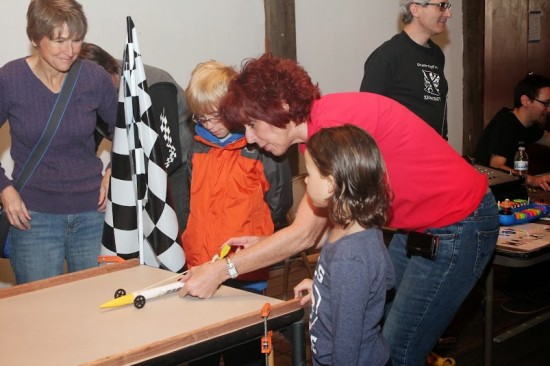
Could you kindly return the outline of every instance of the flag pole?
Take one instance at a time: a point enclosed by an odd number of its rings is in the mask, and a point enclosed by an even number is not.
[[[141,150],[136,149],[136,138],[140,141],[140,134],[139,130],[136,126],[136,116],[134,106],[130,103],[125,103],[126,119],[129,148],[134,154],[130,161],[132,169],[132,178],[134,186],[136,201],[136,209],[139,255],[140,264],[145,264],[144,248],[143,219],[143,200],[141,197],[142,190],[139,185],[143,182],[138,182],[137,176],[138,172],[143,172],[144,159]],[[125,53],[124,70],[135,70],[136,63],[134,49],[133,29],[134,27],[131,17],[127,16],[127,49]],[[123,92],[129,92],[130,95],[137,95],[137,84],[135,74],[128,72],[125,78],[127,82]],[[132,45],[132,49],[129,49],[129,45]]]
[[[140,264],[145,264],[144,253],[144,242],[143,219],[143,200],[138,199],[137,202],[137,218],[138,238],[139,252],[139,256]]]
[[[139,257],[140,264],[163,268],[176,272],[183,272],[185,265],[185,255],[179,241],[179,232],[177,216],[172,206],[171,199],[168,195],[168,178],[162,154],[162,137],[156,124],[151,96],[148,87],[136,31],[131,17],[127,17],[127,43],[124,51],[119,90],[119,101],[116,126],[113,141],[111,184],[109,190],[110,199],[105,219],[102,251],[132,258]],[[157,102],[162,105],[165,101],[161,99]]]

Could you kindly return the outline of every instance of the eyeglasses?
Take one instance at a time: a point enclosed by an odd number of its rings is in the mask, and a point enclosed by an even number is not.
[[[197,124],[203,125],[209,122],[213,123],[218,122],[215,120],[219,119],[219,115],[216,113],[214,113],[211,118],[206,118],[203,116],[201,116],[193,114],[192,117],[192,121]]]
[[[534,98],[532,99],[544,105],[545,109],[546,108],[550,107],[550,101],[542,101],[536,98]]]
[[[416,2],[414,4],[420,5],[423,6],[429,6],[427,5],[435,6],[439,7],[440,11],[444,12],[445,11],[448,9],[450,9],[452,5],[451,4],[447,2],[435,3],[428,3],[424,4]]]

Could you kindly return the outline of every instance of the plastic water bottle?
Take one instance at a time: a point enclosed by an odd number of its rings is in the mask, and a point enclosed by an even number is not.
[[[514,168],[522,177],[526,177],[527,176],[528,166],[528,157],[524,147],[519,147],[515,155],[514,160]]]

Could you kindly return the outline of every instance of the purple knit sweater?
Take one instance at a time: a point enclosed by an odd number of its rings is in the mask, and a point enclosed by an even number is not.
[[[72,96],[60,125],[46,153],[21,194],[27,209],[34,211],[61,214],[65,214],[96,210],[102,176],[102,162],[96,155],[93,134],[96,123],[96,116],[100,115],[110,126],[111,131],[114,130],[117,110],[117,96],[110,77],[101,67],[89,61],[83,61],[81,71]],[[57,97],[33,73],[24,58],[9,62],[0,69],[0,126],[8,120],[10,125],[11,145],[11,155],[14,161],[13,179],[18,177],[33,148],[42,134]],[[12,183],[5,174],[4,168],[0,167],[0,191]]]

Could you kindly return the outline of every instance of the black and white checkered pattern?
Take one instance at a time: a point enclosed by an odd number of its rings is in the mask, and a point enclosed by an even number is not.
[[[168,169],[170,165],[174,162],[177,156],[176,149],[172,142],[171,132],[167,117],[164,110],[160,115],[160,129],[162,133],[162,137],[164,138],[166,149],[168,152],[168,156],[165,160],[165,168]]]
[[[135,27],[130,17],[128,17],[128,37],[123,60],[123,69],[120,83],[118,112],[112,150],[111,177],[102,243],[101,255],[117,255],[125,259],[139,257],[140,231],[142,233],[144,264],[177,272],[184,270],[185,256],[179,241],[177,216],[167,197],[168,185],[167,173],[164,168],[159,136],[149,94]]]

